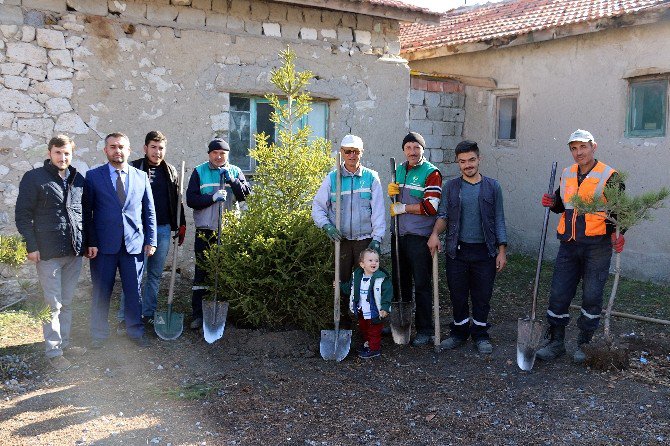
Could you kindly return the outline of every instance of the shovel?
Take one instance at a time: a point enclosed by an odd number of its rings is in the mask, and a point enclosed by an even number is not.
[[[205,340],[209,343],[213,343],[222,337],[224,332],[227,314],[229,305],[227,301],[220,303],[218,301],[218,272],[215,272],[214,289],[214,300],[202,301],[203,317],[203,331]],[[217,247],[221,245],[222,212],[223,204],[219,200],[218,207]],[[219,190],[224,188],[224,182],[223,173],[220,176]]]
[[[537,351],[543,335],[543,322],[535,319],[536,311],[537,298],[541,269],[545,245],[549,217],[550,209],[546,207],[543,223],[536,271],[532,297],[532,303],[530,317],[519,318],[518,323],[517,354],[517,363],[520,369],[526,371],[530,371],[533,367]],[[553,192],[555,176],[557,167],[557,162],[553,162],[552,167],[548,191],[549,195]]]
[[[405,345],[409,343],[410,339],[412,324],[412,302],[406,302],[402,300],[402,293],[400,273],[399,230],[398,216],[393,217],[394,231],[393,241],[395,250],[394,276],[396,277],[398,296],[393,296],[398,300],[391,301],[390,322],[393,340],[396,344]],[[396,182],[396,165],[395,158],[391,157],[390,162],[392,182]],[[394,195],[392,199],[393,204],[397,201]]]
[[[335,241],[335,259],[334,276],[335,274],[334,301],[334,330],[321,330],[320,353],[323,359],[328,360],[342,361],[347,355],[350,349],[352,330],[339,330],[340,316],[340,241]],[[339,232],[341,221],[341,154],[338,153],[336,171],[336,191],[335,214],[335,225]]]
[[[154,328],[158,337],[165,340],[175,340],[182,334],[184,317],[183,313],[173,313],[173,299],[175,279],[178,254],[178,236],[173,240],[173,255],[167,307],[167,311],[161,312],[156,312],[154,316]],[[177,225],[180,221],[183,198],[183,184],[184,178],[185,162],[182,160],[179,184],[177,214]]]

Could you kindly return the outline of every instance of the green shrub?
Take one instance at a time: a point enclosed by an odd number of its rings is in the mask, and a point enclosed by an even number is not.
[[[23,264],[26,258],[27,253],[25,244],[20,236],[12,235],[0,235],[0,264],[7,265],[13,267],[17,267]]]
[[[332,318],[333,270],[332,245],[311,219],[311,202],[327,171],[333,164],[327,140],[319,138],[310,141],[311,130],[307,127],[297,130],[296,122],[310,110],[310,96],[302,91],[312,76],[310,72],[295,72],[295,54],[288,49],[280,54],[283,65],[272,72],[271,81],[282,93],[282,99],[275,95],[267,95],[268,99],[275,109],[271,119],[279,129],[277,143],[267,144],[268,137],[263,134],[255,135],[256,147],[249,152],[259,165],[254,176],[253,192],[247,199],[248,210],[238,217],[231,213],[224,213],[221,246],[212,248],[207,254],[204,267],[213,272],[210,285],[214,285],[213,277],[217,277],[218,299],[229,301],[231,320],[248,326],[272,328],[300,328],[311,331],[321,328]]]

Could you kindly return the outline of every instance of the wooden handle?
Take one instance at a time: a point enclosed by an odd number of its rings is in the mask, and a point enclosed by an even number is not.
[[[335,268],[334,275],[335,279],[334,302],[334,319],[335,331],[339,331],[340,309],[340,241],[335,241],[335,251],[334,256]],[[341,222],[341,191],[342,187],[341,168],[341,153],[338,153],[336,159],[336,189],[335,212],[335,225],[338,231],[340,230]]]
[[[439,290],[438,281],[439,277],[438,270],[438,254],[436,251],[433,255],[432,269],[433,291],[433,301],[434,323],[434,347],[436,352],[440,352],[440,327],[439,304]]]

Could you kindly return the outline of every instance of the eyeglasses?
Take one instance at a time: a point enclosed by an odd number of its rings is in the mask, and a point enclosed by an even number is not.
[[[360,155],[361,153],[361,151],[359,150],[347,149],[343,149],[344,154],[349,155],[353,153],[353,154]]]

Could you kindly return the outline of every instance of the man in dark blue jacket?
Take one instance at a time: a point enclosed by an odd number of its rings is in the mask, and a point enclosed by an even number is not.
[[[26,172],[21,180],[15,211],[16,227],[25,240],[29,260],[35,263],[39,280],[43,290],[45,303],[49,306],[51,317],[43,326],[47,357],[54,368],[60,371],[68,369],[72,364],[63,356],[64,352],[74,356],[85,353],[85,348],[70,346],[70,335],[72,319],[72,301],[80,274],[85,243],[85,234],[82,227],[82,200],[84,188],[84,179],[71,164],[75,144],[67,135],[57,135],[48,142],[48,158],[42,167]]]
[[[471,335],[479,353],[490,355],[492,348],[488,333],[488,316],[496,272],[500,272],[506,264],[506,250],[507,240],[501,187],[496,180],[483,176],[479,171],[480,158],[478,145],[474,142],[465,140],[458,144],[455,149],[456,159],[462,175],[447,182],[443,190],[443,198],[438,211],[438,217],[428,243],[433,255],[440,248],[439,235],[447,228],[446,245],[446,274],[453,310],[454,320],[451,324],[451,335],[441,344],[443,349],[453,349],[464,344]],[[472,302],[472,317],[469,310],[469,297]]]

